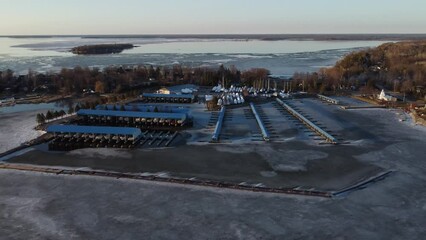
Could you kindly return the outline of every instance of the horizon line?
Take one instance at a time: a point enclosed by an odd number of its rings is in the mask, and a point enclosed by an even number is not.
[[[292,36],[315,35],[426,35],[426,31],[425,33],[123,33],[117,34],[113,33],[95,34],[8,34],[0,35],[0,37],[28,36],[160,36],[218,36],[216,35],[225,36],[268,36],[272,35],[279,36],[286,36],[284,35]]]

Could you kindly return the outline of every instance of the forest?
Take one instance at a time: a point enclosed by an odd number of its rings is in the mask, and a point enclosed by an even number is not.
[[[405,41],[407,42],[387,43],[377,47],[355,52],[349,54],[339,61],[333,67],[320,69],[317,73],[295,73],[293,78],[299,85],[303,85],[308,92],[323,92],[330,91],[334,92],[352,90],[359,90],[364,93],[372,93],[381,89],[396,92],[404,93],[418,99],[424,99],[426,94],[425,90],[426,86],[426,41]]]
[[[11,95],[38,93],[60,94],[65,95],[76,94],[80,94],[89,89],[99,93],[123,93],[148,86],[158,85],[163,86],[191,83],[206,86],[213,86],[223,82],[227,85],[234,84],[240,84],[251,85],[268,80],[269,71],[263,68],[259,68],[241,71],[233,66],[228,67],[220,66],[216,68],[200,67],[192,68],[179,65],[167,66],[150,66],[141,65],[134,67],[111,66],[103,69],[76,67],[72,69],[63,68],[60,72],[39,73],[29,70],[28,74],[19,76],[9,69],[0,73],[0,93]]]

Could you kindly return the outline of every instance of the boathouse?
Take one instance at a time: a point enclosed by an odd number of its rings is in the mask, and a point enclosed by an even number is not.
[[[142,129],[160,129],[158,130],[174,129],[189,126],[192,122],[186,113],[175,113],[153,112],[124,111],[96,110],[90,110],[85,109],[77,111],[77,115],[79,116],[79,123],[82,125],[113,126],[130,127],[136,127]]]
[[[66,151],[83,148],[97,148],[101,147],[122,148],[133,148],[139,141],[142,135],[140,128],[118,127],[90,126],[70,125],[52,125],[47,128],[47,132],[53,135],[54,139],[49,144],[49,150]]]
[[[142,101],[146,102],[161,103],[193,103],[196,97],[192,94],[167,94],[147,93],[143,93],[141,96]]]

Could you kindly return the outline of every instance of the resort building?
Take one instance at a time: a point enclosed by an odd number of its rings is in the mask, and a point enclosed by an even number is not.
[[[142,135],[140,128],[116,127],[84,126],[74,125],[52,125],[47,128],[47,132],[53,134],[54,140],[49,143],[49,150],[66,151],[83,148],[105,147],[118,148],[133,148],[139,141]]]

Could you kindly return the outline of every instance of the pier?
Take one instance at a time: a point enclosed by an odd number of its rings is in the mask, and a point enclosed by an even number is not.
[[[328,133],[323,130],[315,124],[299,113],[290,106],[281,100],[277,98],[277,102],[283,107],[292,115],[295,117],[309,128],[321,136],[325,138],[327,142],[334,144],[338,144],[338,140],[334,137]]]
[[[265,141],[269,141],[270,139],[270,135],[265,126],[256,109],[255,105],[252,103],[250,103],[250,106],[253,113],[260,129],[261,129],[262,136]]]
[[[222,127],[225,114],[226,108],[225,106],[222,106],[221,110],[220,110],[217,122],[212,136],[212,142],[218,142]]]
[[[337,104],[336,105],[340,103],[339,100],[329,97],[319,94],[317,94],[317,97],[322,100],[333,104]]]

